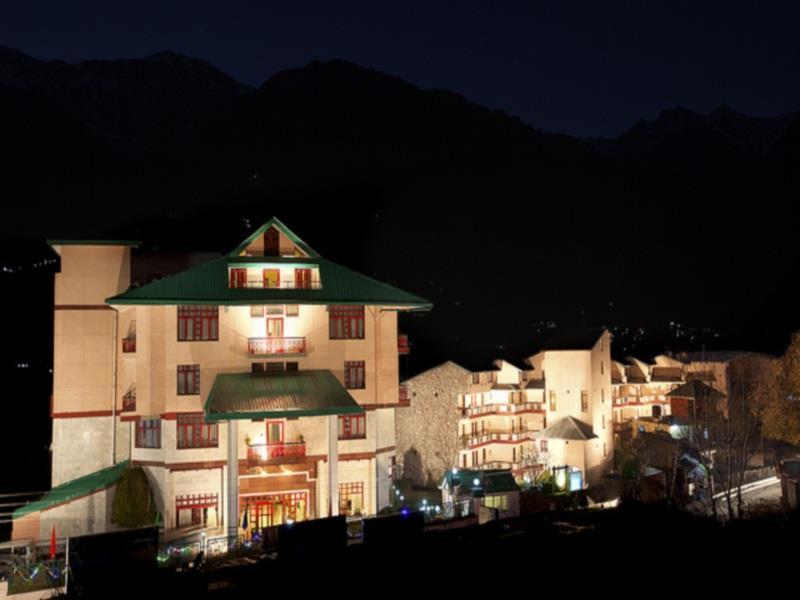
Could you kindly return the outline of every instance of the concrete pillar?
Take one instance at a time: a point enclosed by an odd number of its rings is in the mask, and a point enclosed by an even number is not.
[[[227,471],[228,475],[227,490],[227,512],[226,517],[228,533],[229,536],[237,536],[240,524],[239,515],[239,492],[238,478],[239,476],[238,443],[238,423],[235,419],[228,422],[228,467]]]
[[[328,417],[328,461],[329,475],[328,479],[329,489],[329,505],[328,516],[338,516],[339,511],[338,472],[338,418],[335,414]]]

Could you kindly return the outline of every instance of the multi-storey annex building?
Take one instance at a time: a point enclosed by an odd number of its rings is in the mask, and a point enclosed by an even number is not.
[[[450,432],[419,444],[408,436],[399,436],[398,454],[403,458],[403,472],[431,472],[435,478],[443,476],[448,468],[445,461],[450,460],[450,467],[462,469],[510,469],[519,481],[553,467],[567,467],[580,475],[580,481],[593,485],[611,468],[613,453],[613,417],[611,384],[610,333],[601,327],[561,331],[553,335],[540,352],[525,360],[529,368],[524,369],[502,360],[495,361],[493,370],[470,373],[449,362],[407,381],[410,405],[398,412],[398,429],[402,431],[423,422],[429,430]],[[443,410],[443,402],[456,402],[455,409]],[[415,460],[413,470],[405,465],[410,456]]]
[[[130,287],[131,244],[122,242],[51,242],[62,261],[55,285],[55,341],[53,398],[52,493],[16,513],[14,537],[45,537],[55,523],[61,536],[107,529],[113,485],[127,463],[145,468],[166,530],[197,526],[237,532],[246,512],[248,527],[261,527],[338,514],[374,514],[388,503],[395,448],[395,408],[399,405],[397,320],[399,312],[430,309],[428,301],[325,260],[277,219],[272,219],[227,255],[138,287]]]

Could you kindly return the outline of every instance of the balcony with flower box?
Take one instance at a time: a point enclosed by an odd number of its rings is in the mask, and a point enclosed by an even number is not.
[[[247,448],[247,467],[254,467],[282,464],[305,461],[306,455],[306,441],[296,441],[294,442],[284,442],[253,444],[249,444]]]
[[[279,355],[293,355],[297,356],[306,354],[306,337],[253,337],[248,339],[248,355],[254,357],[267,357]]]

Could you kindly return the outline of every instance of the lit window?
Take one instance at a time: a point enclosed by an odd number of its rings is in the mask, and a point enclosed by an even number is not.
[[[586,391],[581,391],[581,411],[585,413],[586,412],[588,412],[588,392]]]

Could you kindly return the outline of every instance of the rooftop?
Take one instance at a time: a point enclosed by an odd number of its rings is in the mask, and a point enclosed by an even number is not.
[[[330,371],[319,369],[268,373],[227,373],[217,375],[205,405],[206,420],[210,422],[237,419],[285,418],[330,415],[359,414],[364,411]]]
[[[120,478],[123,471],[129,466],[129,461],[125,461],[62,484],[49,491],[40,499],[30,503],[15,510],[13,514],[15,520],[33,512],[42,511],[106,488],[116,483]]]
[[[181,272],[126,291],[106,300],[109,305],[239,305],[262,304],[340,304],[393,306],[422,310],[430,309],[433,305],[427,300],[346,268],[319,256],[277,219],[271,219],[259,231],[272,226],[284,233],[311,257],[249,257],[240,255],[254,236],[249,238],[227,255],[206,262]],[[319,268],[322,286],[318,288],[283,289],[259,288],[230,288],[229,265],[240,263],[277,263],[286,262],[304,264],[310,261]]]
[[[565,416],[558,420],[538,434],[537,437],[549,439],[576,440],[589,440],[597,437],[594,433],[590,425],[571,416]]]

